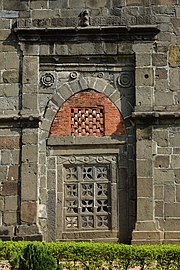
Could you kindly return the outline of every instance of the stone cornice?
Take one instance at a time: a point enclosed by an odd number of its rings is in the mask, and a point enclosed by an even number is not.
[[[18,115],[1,115],[0,118],[0,126],[3,127],[31,127],[35,128],[39,126],[39,122],[41,121],[41,117],[40,116],[30,115],[22,115],[24,116]]]
[[[157,33],[158,35],[159,31],[157,25],[134,25],[132,26],[99,26],[77,27],[59,27],[61,28],[56,27],[40,28],[41,27],[35,28],[19,27],[14,29],[14,30],[18,37],[19,41],[24,42],[30,42],[37,43],[47,41],[45,42],[66,41],[73,42],[77,40],[82,41],[86,40],[91,41],[102,40],[106,41],[131,40],[129,41],[136,40],[152,40]]]
[[[175,119],[180,118],[180,111],[170,112],[163,112],[153,111],[151,112],[133,112],[132,114],[132,118],[137,119],[160,119],[158,118],[163,119]]]

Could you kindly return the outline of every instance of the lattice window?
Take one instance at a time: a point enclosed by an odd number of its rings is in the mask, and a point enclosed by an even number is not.
[[[111,203],[110,180],[110,169],[108,164],[102,164],[100,165],[80,165],[68,166],[64,167],[65,173],[64,191],[65,190],[64,202],[65,230],[73,229],[76,230],[106,229],[111,229]]]
[[[71,135],[74,136],[100,136],[104,135],[104,110],[102,106],[98,106],[100,107],[92,108],[72,108],[71,111]]]

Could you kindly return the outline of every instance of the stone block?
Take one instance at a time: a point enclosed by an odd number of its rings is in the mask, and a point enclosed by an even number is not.
[[[26,0],[22,2],[23,1],[18,0],[15,0],[11,1],[5,1],[3,2],[3,6],[4,10],[8,10],[12,11],[10,10],[14,11],[25,10],[28,8],[28,1]]]
[[[19,148],[19,136],[0,136],[0,148],[3,149],[15,149]]]
[[[180,203],[178,202],[176,203],[165,203],[164,206],[164,214],[165,218],[171,217],[173,218],[177,217],[180,218]]]
[[[38,141],[38,134],[36,132],[32,133],[31,134],[31,130],[27,129],[29,130],[27,130],[23,132],[22,141],[23,144],[33,144],[37,145]]]
[[[164,185],[163,184],[161,185],[155,185],[154,188],[154,196],[155,200],[163,201],[164,199]]]
[[[140,0],[126,0],[126,5],[129,6],[141,6],[142,5],[142,1]]]
[[[164,231],[179,231],[180,225],[180,218],[176,218],[176,222],[173,217],[172,219],[167,218],[164,223],[163,225]]]
[[[162,155],[171,155],[173,151],[172,152],[172,148],[168,147],[158,147],[157,150],[157,154]]]
[[[137,178],[137,197],[149,197],[149,198],[153,197],[153,183],[152,178]]]
[[[165,183],[168,184],[168,183],[171,184],[173,183],[174,175],[174,171],[170,169],[154,169],[154,183],[158,185],[161,185]]]
[[[7,39],[9,38],[7,37],[9,37],[11,33],[10,30],[5,29],[1,30],[3,29],[0,29],[0,41],[2,41],[2,42]]]
[[[51,190],[55,190],[56,186],[56,170],[48,170],[47,175],[47,180],[48,178],[47,184],[47,188]]]
[[[149,140],[138,140],[136,146],[136,150],[137,158],[140,159],[145,159],[149,158],[152,154],[152,142]]]
[[[21,203],[21,221],[28,224],[32,224],[36,222],[37,218],[37,203],[35,202],[26,201]]]
[[[15,180],[19,180],[19,165],[11,165],[10,167],[9,165],[8,174],[8,180],[10,181]]]
[[[170,66],[175,67],[179,67],[180,65],[180,45],[172,45],[170,46],[169,55],[169,62]]]
[[[27,163],[36,163],[38,159],[38,150],[36,145],[23,145],[22,148],[22,162]]]
[[[13,165],[18,164],[19,164],[20,152],[21,151],[14,149],[16,150],[12,150],[11,152],[12,156],[12,164],[15,164]]]
[[[2,71],[5,67],[5,54],[1,52],[0,53],[0,68]]]
[[[150,140],[152,137],[152,127],[150,126],[146,127],[144,127],[138,128],[136,130],[136,138],[139,140]]]
[[[175,194],[175,186],[173,183],[170,185],[168,184],[164,185],[164,202],[168,202],[172,203],[175,202],[176,197]]]
[[[19,74],[18,70],[6,70],[8,71],[4,71],[2,76],[4,84],[5,83],[19,83]]]
[[[48,9],[33,9],[32,12],[32,19],[35,20],[39,20],[53,18],[59,17],[59,11],[58,9],[54,10]]]
[[[66,100],[73,94],[72,91],[73,88],[71,83],[71,89],[68,84],[63,84],[61,88],[60,89],[60,93],[63,99]]]
[[[59,8],[69,8],[69,2],[66,0],[50,0],[49,3],[49,7],[50,9]]]
[[[8,18],[6,19],[18,18],[18,13],[19,15],[18,11],[9,10],[11,11],[4,10],[2,11],[1,9],[0,14],[0,18]],[[1,4],[2,0],[1,0],[0,5],[3,5]]]
[[[10,164],[11,160],[11,152],[9,150],[5,151],[7,150],[2,150],[1,153],[1,163],[2,165],[6,165]]]
[[[151,87],[143,87],[139,86],[141,87],[137,87],[136,92],[136,105],[140,106],[143,105],[143,106],[145,105],[152,106],[153,98],[153,88]]]
[[[164,215],[164,210],[163,212],[164,208],[164,202],[162,201],[155,201],[155,217],[163,217]]]
[[[24,47],[22,43],[21,48],[23,51],[24,56],[35,56],[39,55],[39,45],[35,44],[26,44],[28,43],[24,44]]]
[[[159,146],[163,147],[167,147],[168,145],[168,130],[164,129],[157,129],[153,131],[153,139],[157,144]]]
[[[6,84],[5,87],[4,92],[5,96],[10,97],[18,97],[19,93],[19,85],[17,84],[12,83],[14,84]]]
[[[179,68],[171,68],[170,71],[169,75],[170,77],[170,89],[173,90],[180,90],[179,82],[180,80],[180,72]]]
[[[171,134],[171,136],[169,138],[169,146],[175,147],[179,147],[180,145],[180,133],[173,133],[175,134]]]
[[[175,188],[176,190],[176,201],[179,202],[180,202],[180,184],[178,186],[177,184]]]
[[[155,53],[157,54],[152,54],[152,65],[158,67],[158,66],[162,67],[163,66],[167,66],[167,55],[165,54],[159,53]]]
[[[69,55],[90,55],[90,54],[92,55],[103,54],[104,52],[103,44],[101,43],[94,43],[90,42],[88,43],[84,42],[86,43],[77,44],[73,44],[71,45],[70,43],[69,48]]]
[[[173,232],[165,232],[164,234],[164,238],[167,239],[180,239],[180,231],[173,231],[175,232],[171,231]]]
[[[37,84],[38,82],[38,67],[39,69],[38,57],[34,56],[26,56],[24,57],[23,68],[23,83],[26,84]]]
[[[140,177],[151,177],[152,175],[152,160],[148,159],[143,159],[145,160],[137,160],[137,176]]]
[[[51,100],[57,107],[60,107],[64,102],[64,98],[62,98],[58,93],[54,95],[53,96]]]
[[[5,60],[6,58],[5,65],[7,70],[10,69],[17,69],[18,71],[19,65],[19,59],[17,53],[13,52],[9,52],[5,54]]]
[[[3,220],[5,225],[9,226],[10,225],[16,225],[17,223],[17,212],[15,211],[9,211],[7,212],[8,211],[4,212],[4,218]]]
[[[62,44],[56,44],[55,47],[55,54],[60,55],[68,55],[68,45]]]
[[[167,77],[167,69],[165,68],[159,68],[157,67],[155,71],[155,75],[156,79],[162,80],[165,79],[166,81]]]
[[[175,178],[175,182],[178,184],[180,184],[180,169],[175,169],[174,172]]]
[[[6,196],[5,199],[5,211],[17,211],[18,205],[18,197],[16,196]]]
[[[0,166],[0,181],[5,181],[7,177],[7,166]]]
[[[140,221],[153,220],[153,202],[152,198],[138,198],[137,203],[137,220]]]
[[[12,226],[0,226],[0,237],[3,236],[13,236],[14,234],[14,227]]]
[[[171,155],[171,167],[175,169],[180,168],[180,155]]]
[[[148,68],[146,67],[144,68],[136,68],[136,80],[137,86],[153,86],[154,84],[154,73],[152,68]]]
[[[47,9],[47,0],[38,0],[34,1],[31,1],[30,3],[30,7],[32,10],[35,9]]]
[[[174,99],[173,92],[169,91],[165,92],[166,91],[156,91],[154,95],[155,99],[155,105],[158,106],[162,106],[173,105],[174,103]]]
[[[169,168],[170,164],[169,161],[170,163],[170,157],[168,156],[162,156],[164,155],[160,156],[161,155],[155,157],[155,167],[162,168]]]
[[[37,199],[37,192],[38,194],[37,187],[38,180],[37,178],[38,172],[38,168],[37,164],[22,164],[22,168],[21,185],[21,196],[23,201],[27,200],[36,201]],[[27,190],[27,185],[30,188],[28,189]],[[31,192],[28,191],[31,190]]]
[[[33,224],[31,225],[18,225],[16,228],[16,235],[18,236],[23,235],[21,236],[30,235],[35,235],[39,234],[39,230],[37,225],[33,225]]]
[[[23,94],[22,99],[22,103],[23,109],[25,109],[32,110],[37,109],[38,106],[37,101],[38,103],[37,99],[37,95],[35,94]]]
[[[155,89],[156,93],[158,90],[159,92],[161,91],[164,92],[162,91],[167,91],[169,87],[168,82],[167,80],[161,80],[157,79],[156,81],[155,79]]]
[[[152,62],[151,57],[151,55],[146,53],[137,53],[136,56],[136,67],[141,67],[150,66],[151,64],[151,60]]]
[[[6,182],[2,182],[2,195],[7,196],[19,195],[18,194],[18,183],[14,181],[4,181]]]

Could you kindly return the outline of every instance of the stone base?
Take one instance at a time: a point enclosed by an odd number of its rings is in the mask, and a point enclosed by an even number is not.
[[[42,241],[43,239],[43,238],[42,234],[41,234],[38,226],[34,224],[35,225],[18,225],[16,228],[16,232],[13,240],[19,241],[19,240],[36,241]]]
[[[132,239],[131,243],[134,244],[162,244],[164,239],[164,233],[160,231],[134,231],[132,234]]]
[[[132,239],[131,243],[134,244],[180,244],[180,231],[168,231],[164,232],[160,231],[134,231],[132,234]]]
[[[167,231],[169,232],[165,232],[164,235],[164,239],[163,243],[166,244],[180,244],[180,231]]]

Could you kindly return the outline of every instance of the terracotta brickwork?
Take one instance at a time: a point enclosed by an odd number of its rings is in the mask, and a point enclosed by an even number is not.
[[[79,92],[68,99],[62,106],[57,113],[52,124],[50,132],[50,136],[106,136],[121,135],[125,134],[125,129],[121,115],[119,111],[113,103],[103,94],[92,90],[87,91]]]

